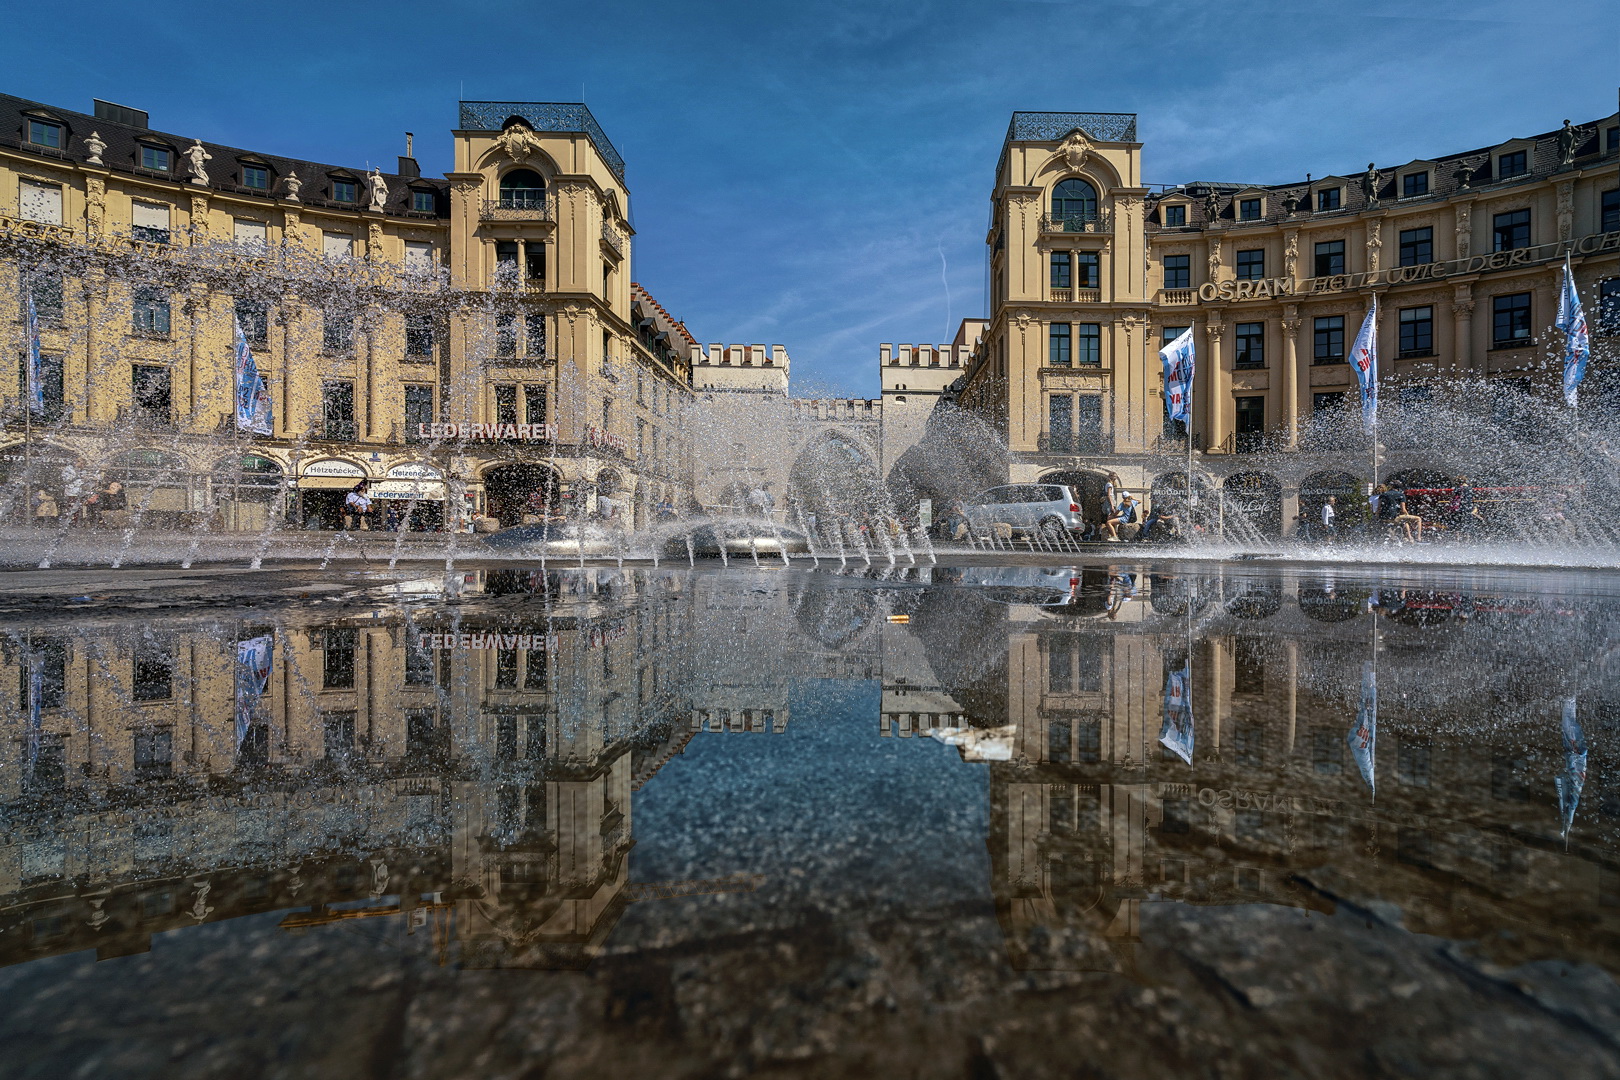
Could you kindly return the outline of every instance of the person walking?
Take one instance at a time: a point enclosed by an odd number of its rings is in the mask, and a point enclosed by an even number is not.
[[[369,480],[363,479],[354,486],[346,496],[344,502],[344,520],[345,528],[369,531],[369,514],[371,510],[371,500],[369,496]]]
[[[1320,523],[1323,540],[1330,540],[1337,535],[1336,514],[1336,496],[1330,495],[1322,506],[1320,514]]]

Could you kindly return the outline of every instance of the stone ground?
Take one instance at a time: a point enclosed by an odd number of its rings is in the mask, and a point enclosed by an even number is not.
[[[980,909],[851,922],[807,909],[789,925],[691,929],[682,905],[723,906],[727,898],[708,896],[658,906],[669,928],[628,950],[609,951],[583,972],[461,971],[399,946],[397,933],[329,929],[289,938],[264,919],[203,927],[155,944],[153,953],[96,964],[81,955],[0,971],[0,1073],[8,1077],[349,1078],[797,1077],[1312,1077],[1620,1077],[1620,987],[1601,969],[1549,961],[1500,971],[1453,943],[1414,936],[1351,904],[1332,917],[1261,906],[1203,908],[1154,903],[1145,907],[1141,944],[1125,973],[1011,970],[994,917]]]

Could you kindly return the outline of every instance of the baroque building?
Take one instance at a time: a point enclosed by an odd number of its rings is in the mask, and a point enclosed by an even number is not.
[[[1347,352],[1372,301],[1378,299],[1379,375],[1385,385],[1388,471],[1427,466],[1419,447],[1400,446],[1403,406],[1421,406],[1461,379],[1491,379],[1529,395],[1555,396],[1561,335],[1553,330],[1561,268],[1569,255],[1593,332],[1594,360],[1582,394],[1608,410],[1620,391],[1611,351],[1620,326],[1620,122],[1617,115],[1461,153],[1280,184],[1187,183],[1166,187],[1144,183],[1135,114],[1014,113],[996,166],[988,241],[990,319],[960,386],[960,404],[994,426],[1009,446],[1014,483],[1100,468],[1148,491],[1160,477],[1186,481],[1174,462],[1190,435],[1204,483],[1221,484],[1255,505],[1263,532],[1279,533],[1316,488],[1341,481],[1306,479],[1328,467],[1345,482],[1366,480],[1343,460],[1369,456],[1345,423],[1358,395]],[[1159,347],[1193,326],[1198,360],[1191,431],[1165,423]],[[1251,455],[1275,451],[1262,466]]]
[[[151,127],[146,113],[98,101],[93,115],[0,96],[0,292],[8,298],[4,350],[15,358],[27,352],[29,302],[38,322],[43,410],[23,407],[26,375],[0,383],[9,513],[20,517],[28,495],[41,489],[71,504],[112,479],[126,484],[130,510],[175,527],[336,526],[343,490],[369,478],[380,506],[409,503],[416,528],[435,529],[482,514],[509,525],[540,504],[586,512],[599,492],[642,513],[659,500],[690,500],[687,430],[693,339],[633,278],[626,164],[584,104],[461,102],[452,169],[442,180],[423,176],[413,156],[400,157],[393,173],[299,160],[203,142]],[[267,385],[274,423],[268,432],[243,432],[235,420],[234,336],[238,326]]]

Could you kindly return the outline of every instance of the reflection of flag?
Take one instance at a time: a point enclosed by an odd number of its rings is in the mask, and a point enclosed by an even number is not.
[[[1577,389],[1584,376],[1590,349],[1588,328],[1573,277],[1569,256],[1567,252],[1555,326],[1566,334],[1563,385],[1566,402],[1573,407],[1577,402]]]
[[[1555,781],[1560,810],[1562,835],[1568,837],[1586,777],[1588,747],[1576,714],[1576,698],[1568,697],[1563,701],[1562,718],[1562,735],[1565,753],[1565,770]]]
[[[1364,427],[1369,434],[1375,429],[1377,421],[1378,400],[1377,381],[1377,299],[1375,295],[1352,347],[1351,362],[1361,386]]]
[[[236,429],[267,435],[272,433],[271,399],[264,379],[257,369],[252,353],[238,319],[235,324],[236,418]]]
[[[1168,674],[1164,689],[1163,720],[1159,741],[1189,765],[1194,744],[1193,716],[1190,695],[1190,658],[1181,669]]]
[[[1347,742],[1364,779],[1375,794],[1375,754],[1377,711],[1376,669],[1371,661],[1365,661],[1363,667],[1360,704],[1355,725],[1348,737]]]
[[[239,642],[235,683],[235,721],[236,747],[240,748],[257,713],[260,699],[268,690],[273,658],[273,637],[266,635]]]
[[[27,381],[28,409],[33,415],[43,415],[45,411],[44,386],[41,351],[37,313],[33,297],[30,291],[26,301]]]
[[[43,662],[39,654],[30,652],[27,656],[28,674],[28,693],[29,703],[24,752],[24,781],[32,779],[37,765],[42,739]]]
[[[1195,366],[1195,352],[1193,331],[1190,327],[1159,351],[1162,363],[1167,420],[1182,421],[1190,426],[1190,402]]]

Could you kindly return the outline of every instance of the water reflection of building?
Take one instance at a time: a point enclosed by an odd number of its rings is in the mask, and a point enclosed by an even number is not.
[[[1340,901],[1375,897],[1398,904],[1408,929],[1453,938],[1478,938],[1508,959],[1538,958],[1577,940],[1581,952],[1620,962],[1620,866],[1612,842],[1620,801],[1612,779],[1592,776],[1582,804],[1585,823],[1564,848],[1553,779],[1563,768],[1556,700],[1526,686],[1544,686],[1549,671],[1580,681],[1558,652],[1594,629],[1541,604],[1414,593],[1393,619],[1366,613],[1367,596],[1310,584],[1224,595],[1215,581],[1203,595],[1161,578],[1162,595],[1140,596],[1143,619],[1120,622],[1102,616],[1042,618],[1010,607],[1004,714],[972,716],[979,725],[1015,724],[1014,762],[991,765],[992,885],[1011,954],[1019,966],[1113,970],[1130,964],[1145,903],[1272,903],[1332,912]],[[1346,746],[1375,620],[1384,694],[1379,716],[1375,801]],[[1185,664],[1190,647],[1196,746],[1189,766],[1159,743],[1166,678]],[[1443,639],[1425,634],[1425,619],[1451,618],[1457,610],[1474,619]],[[1615,714],[1615,702],[1588,695],[1589,729]],[[1188,597],[1201,612],[1196,637],[1188,635]],[[1488,716],[1491,701],[1508,716]]]

